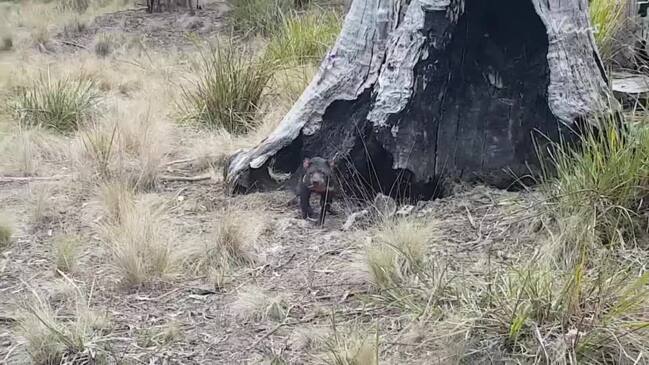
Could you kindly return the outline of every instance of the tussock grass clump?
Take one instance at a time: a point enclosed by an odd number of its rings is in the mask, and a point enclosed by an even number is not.
[[[136,190],[147,190],[155,187],[171,146],[170,135],[171,129],[167,122],[154,115],[136,110],[135,115],[118,113],[110,115],[108,119],[91,123],[79,132],[73,157],[80,174],[85,174],[88,181],[103,181],[120,180],[128,184]]]
[[[20,128],[15,132],[8,134],[6,138],[0,140],[0,152],[4,156],[0,163],[5,174],[13,174],[27,176],[32,176],[46,172],[46,163],[60,163],[65,161],[67,157],[67,141],[57,134],[53,134],[41,128]]]
[[[592,0],[589,4],[591,22],[595,29],[594,33],[596,42],[601,55],[604,60],[608,60],[613,57],[616,50],[616,44],[620,41],[619,37],[621,32],[628,24],[627,14],[632,0],[620,0],[616,1],[604,0]]]
[[[180,323],[172,321],[161,327],[144,329],[139,331],[136,339],[138,346],[146,348],[170,344],[180,339],[183,335],[183,331]]]
[[[94,47],[95,54],[99,57],[106,57],[112,53],[113,49],[113,39],[110,35],[106,35],[102,34],[103,35],[98,36],[95,42]]]
[[[133,205],[135,204],[135,191],[129,184],[123,181],[117,180],[104,183],[99,186],[98,193],[99,201],[102,207],[105,218],[110,222],[117,224],[121,223],[129,210],[133,209]]]
[[[252,251],[258,238],[259,233],[256,227],[250,227],[250,221],[244,218],[249,215],[242,212],[237,212],[231,211],[230,215],[224,216],[220,219],[216,226],[213,237],[213,242],[214,246],[210,251],[211,255],[215,254],[214,249],[215,247],[219,251],[221,256],[233,264],[242,265],[250,264],[255,262],[255,257]]]
[[[417,343],[431,345],[430,351],[443,354],[441,358],[470,363],[499,363],[600,364],[641,363],[649,347],[649,276],[645,269],[646,252],[638,246],[643,244],[646,209],[644,205],[649,184],[649,135],[647,127],[630,125],[621,130],[616,121],[603,117],[590,123],[599,129],[583,130],[576,144],[560,144],[551,150],[552,174],[548,173],[542,189],[548,197],[541,211],[547,232],[533,254],[515,258],[503,265],[492,261],[491,251],[484,262],[487,266],[473,266],[470,273],[457,265],[445,265],[429,252],[430,233],[424,234],[410,222],[385,220],[376,228],[366,253],[366,270],[378,290],[367,299],[389,306],[410,327],[419,326]],[[518,242],[511,242],[511,250],[516,250]]]
[[[87,25],[82,19],[77,16],[75,16],[66,23],[63,28],[63,32],[65,36],[70,37],[83,33],[87,29]]]
[[[211,283],[217,288],[223,287],[232,277],[235,269],[252,265],[259,260],[256,250],[257,242],[264,225],[262,218],[253,216],[250,212],[229,209],[217,222],[211,237],[201,245],[194,247],[187,255],[189,263],[194,272],[206,274]]]
[[[169,124],[158,115],[154,114],[148,108],[143,111],[139,111],[135,119],[129,120],[125,118],[117,121],[119,128],[119,147],[121,163],[119,173],[137,189],[144,190],[154,188],[158,182],[159,175],[162,170],[172,144],[171,139],[173,130]]]
[[[24,312],[19,324],[20,332],[26,341],[27,352],[34,364],[85,363],[92,363],[105,360],[106,353],[103,347],[104,341],[110,325],[106,317],[93,311],[88,304],[91,298],[86,298],[77,287],[77,292],[74,305],[70,309],[72,315],[61,316],[52,308],[47,300],[35,292],[22,306]]]
[[[638,210],[643,208],[641,203],[646,197],[649,184],[649,129],[631,126],[621,131],[618,124],[610,118],[603,117],[598,121],[599,129],[585,132],[580,138],[578,149],[560,145],[553,154],[553,160],[556,176],[548,179],[546,186],[547,192],[552,198],[552,209],[560,227],[570,223],[572,230],[564,227],[562,235],[566,240],[553,240],[560,245],[574,245],[574,248],[558,247],[560,253],[573,252],[571,262],[577,262],[584,248],[578,242],[591,245],[601,243],[609,246],[616,245],[635,244],[635,235],[639,222],[637,218]],[[582,232],[576,235],[570,233],[585,227],[592,227],[592,233]],[[573,223],[576,219],[582,221],[577,224]]]
[[[89,8],[90,2],[89,0],[58,0],[57,7],[61,12],[74,12],[80,14],[84,13]]]
[[[254,129],[258,122],[258,112],[261,105],[263,92],[273,74],[273,63],[265,58],[254,58],[248,50],[237,48],[231,42],[227,44],[222,44],[201,50],[200,63],[195,88],[183,88],[180,106],[187,120],[195,122],[209,128],[221,128],[233,134],[242,134]]]
[[[78,251],[80,244],[79,238],[72,235],[63,235],[54,239],[54,261],[56,270],[65,273],[70,273],[74,271],[77,265],[78,257]]]
[[[367,331],[362,331],[356,327],[343,332],[338,330],[334,325],[333,334],[323,340],[323,353],[319,356],[324,364],[331,365],[379,365],[379,339],[378,335]]]
[[[119,222],[107,222],[101,228],[102,234],[111,252],[112,265],[116,273],[121,276],[126,285],[139,285],[156,279],[160,279],[172,273],[176,267],[178,261],[173,249],[174,237],[173,232],[165,216],[165,207],[151,199],[144,199],[130,204],[125,204],[121,209]]]
[[[65,347],[59,340],[60,324],[55,318],[55,314],[49,303],[40,297],[35,295],[32,302],[27,304],[25,307],[27,315],[20,321],[20,328],[23,336],[27,342],[27,350],[34,364],[47,364],[60,363],[62,358]]]
[[[283,64],[290,63],[295,63],[299,64],[308,63],[319,63],[327,51],[334,43],[340,31],[342,23],[342,19],[338,13],[334,11],[323,11],[317,12],[313,11],[301,16],[294,14],[290,16],[284,16],[281,26],[272,39],[269,45],[269,51],[271,58]]]
[[[283,321],[289,313],[289,308],[286,299],[281,295],[276,295],[272,296],[268,293],[259,287],[250,285],[242,288],[237,295],[237,300],[231,305],[231,309],[241,318],[247,320],[257,320],[268,319],[276,321]]]
[[[430,330],[464,342],[463,360],[478,363],[485,361],[565,364],[582,363],[597,364],[620,363],[637,363],[649,347],[649,297],[647,291],[649,278],[644,267],[645,255],[636,251],[638,225],[649,180],[647,172],[649,136],[645,127],[630,126],[622,130],[614,120],[604,117],[592,122],[600,129],[583,131],[576,147],[561,144],[551,153],[554,174],[545,181],[552,223],[548,226],[549,237],[538,249],[536,254],[507,268],[489,268],[489,277],[482,280],[476,277],[467,284],[471,289],[458,298],[459,302],[440,324],[432,326]]]
[[[525,360],[534,363],[543,362],[562,364],[587,362],[591,364],[632,363],[644,353],[649,345],[649,318],[646,311],[649,304],[647,286],[649,274],[639,274],[636,269],[621,266],[609,260],[601,259],[597,269],[588,269],[581,263],[566,271],[548,269],[534,263],[497,273],[492,285],[470,293],[463,307],[466,311],[463,315],[466,321],[453,324],[456,329],[464,327],[468,339],[466,352],[473,354],[468,360],[481,362],[485,353],[492,359],[505,362]]]
[[[90,123],[92,124],[82,130],[79,135],[82,146],[83,154],[80,159],[90,162],[95,173],[101,180],[107,180],[113,176],[113,164],[117,153],[118,133],[117,125],[113,125],[110,131],[102,124],[94,123]],[[82,161],[78,161],[80,165],[83,165]]]
[[[375,241],[367,250],[367,263],[372,282],[379,288],[391,288],[407,280],[408,275],[416,274],[422,270],[429,243],[433,234],[433,228],[424,222],[411,219],[400,219],[395,221],[387,220],[378,227],[374,235]]]
[[[417,316],[429,316],[437,313],[451,301],[455,300],[458,289],[452,284],[452,278],[448,272],[448,265],[443,261],[430,256],[429,251],[436,234],[435,222],[420,220],[413,218],[402,218],[394,220],[386,219],[375,230],[373,240],[366,249],[365,268],[371,282],[378,291],[372,296],[375,300],[411,313]]]
[[[43,75],[29,87],[21,89],[11,106],[17,119],[22,126],[41,127],[52,129],[61,132],[71,132],[77,130],[88,120],[99,101],[99,96],[96,91],[93,82],[88,80],[78,80],[67,78],[56,80],[49,74]]]
[[[235,0],[232,4],[232,8],[230,14],[233,26],[237,31],[245,33],[251,32],[256,34],[269,35],[276,31],[281,23],[283,14],[288,13],[294,6],[293,0]]]
[[[51,38],[50,30],[48,29],[47,25],[43,25],[41,24],[32,29],[31,34],[31,38],[34,44],[38,46],[45,47],[49,42]]]
[[[5,214],[0,214],[0,250],[7,248],[11,243],[14,232],[14,229],[12,224]]]
[[[54,202],[53,191],[51,187],[47,185],[43,185],[30,189],[30,218],[32,224],[37,225],[45,224],[51,221],[55,216],[55,206]]]

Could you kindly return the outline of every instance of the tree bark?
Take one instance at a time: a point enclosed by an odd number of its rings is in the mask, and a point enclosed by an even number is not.
[[[276,129],[256,147],[234,154],[223,172],[231,193],[282,187],[279,173],[298,173],[302,158],[316,155],[336,159],[346,187],[355,191],[376,191],[419,199],[429,199],[440,193],[441,182],[448,180],[478,180],[504,188],[523,175],[539,171],[535,143],[557,140],[591,117],[616,105],[608,86],[590,27],[587,0],[354,0],[348,13],[338,40],[323,61],[316,76]]]

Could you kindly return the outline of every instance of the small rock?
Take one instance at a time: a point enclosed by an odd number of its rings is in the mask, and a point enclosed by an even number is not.
[[[396,213],[397,215],[402,216],[406,216],[411,215],[415,208],[415,206],[411,205],[403,205]]]
[[[376,209],[380,216],[387,217],[391,217],[396,213],[397,209],[397,205],[394,199],[390,197],[383,194],[377,194],[374,200],[374,208]]]
[[[344,231],[348,231],[353,227],[359,225],[359,222],[361,219],[369,216],[369,211],[365,209],[364,210],[357,212],[355,212],[348,216],[345,222],[342,227],[343,232]]]
[[[436,201],[419,201],[413,211],[417,213],[416,216],[418,217],[422,217],[430,214],[434,212],[439,210],[439,201],[435,200]]]
[[[312,228],[313,224],[314,223],[307,219],[295,219],[296,222],[298,227],[303,228]]]

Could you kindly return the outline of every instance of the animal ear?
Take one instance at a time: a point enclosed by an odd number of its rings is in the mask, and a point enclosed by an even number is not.
[[[307,169],[309,168],[311,164],[311,160],[309,158],[305,158],[303,162],[303,166],[306,170]]]
[[[329,165],[332,169],[336,167],[335,161],[332,159],[328,161]]]

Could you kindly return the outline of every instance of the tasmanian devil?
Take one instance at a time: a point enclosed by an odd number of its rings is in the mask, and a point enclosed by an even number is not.
[[[305,158],[303,164],[304,174],[298,183],[296,191],[303,220],[304,219],[314,218],[314,213],[310,204],[310,198],[313,193],[320,195],[320,209],[319,222],[321,226],[324,222],[326,213],[335,214],[331,209],[331,202],[336,191],[335,185],[334,166],[333,162],[320,157]]]

